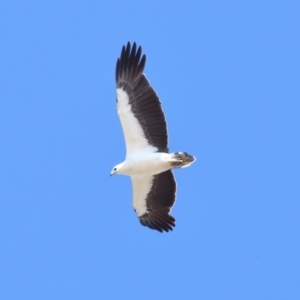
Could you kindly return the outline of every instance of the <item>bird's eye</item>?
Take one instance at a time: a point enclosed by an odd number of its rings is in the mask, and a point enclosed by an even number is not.
[[[112,169],[115,171],[116,171],[116,168]]]

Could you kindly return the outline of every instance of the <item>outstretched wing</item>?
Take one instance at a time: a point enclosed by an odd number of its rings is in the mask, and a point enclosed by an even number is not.
[[[167,128],[164,114],[158,96],[150,85],[143,72],[146,60],[146,55],[141,56],[142,51],[141,47],[137,47],[135,42],[132,47],[128,41],[127,47],[123,46],[121,54],[117,61],[116,68],[117,107],[118,113],[122,126],[126,145],[127,155],[133,152],[141,150],[151,152],[168,152],[168,143]]]
[[[160,232],[173,230],[175,226],[175,220],[169,213],[175,202],[176,192],[176,183],[172,171],[170,170],[159,174],[150,176],[131,176],[133,192],[133,205],[134,209],[137,214],[141,224],[150,228],[160,231]]]

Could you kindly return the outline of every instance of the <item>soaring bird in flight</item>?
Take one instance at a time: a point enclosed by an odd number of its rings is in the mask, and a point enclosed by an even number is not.
[[[116,72],[117,111],[122,125],[126,146],[126,157],[125,161],[115,166],[111,172],[111,175],[118,174],[123,174],[131,176],[133,195],[132,204],[141,224],[150,228],[161,232],[173,230],[175,226],[175,219],[169,213],[175,202],[176,192],[176,184],[172,170],[174,168],[181,168],[189,166],[197,159],[185,152],[169,153],[167,129],[166,122],[159,98],[147,79],[143,72],[145,66],[146,58],[145,53],[143,56],[141,47],[137,47],[135,42],[132,46],[128,41],[127,47],[123,46],[120,57],[117,59]]]

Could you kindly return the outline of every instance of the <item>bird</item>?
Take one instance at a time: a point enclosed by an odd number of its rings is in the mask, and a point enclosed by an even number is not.
[[[190,166],[197,159],[186,152],[181,152],[169,153],[167,126],[165,116],[159,98],[146,77],[144,71],[146,60],[146,55],[142,53],[142,48],[135,43],[128,43],[122,47],[120,56],[117,60],[115,75],[117,100],[116,98],[117,111],[123,131],[126,147],[126,156],[124,161],[113,168],[110,175],[120,174],[127,175],[131,177],[133,195],[132,196],[132,204],[135,211],[141,224],[159,232],[167,232],[172,231],[175,226],[175,218],[169,214],[175,202],[176,194],[176,182],[172,170],[174,168],[182,168]]]

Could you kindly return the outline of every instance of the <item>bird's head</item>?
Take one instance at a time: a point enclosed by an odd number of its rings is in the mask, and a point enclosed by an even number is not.
[[[110,173],[111,176],[117,174],[119,174],[119,172],[122,167],[123,163],[116,165],[112,170]]]

